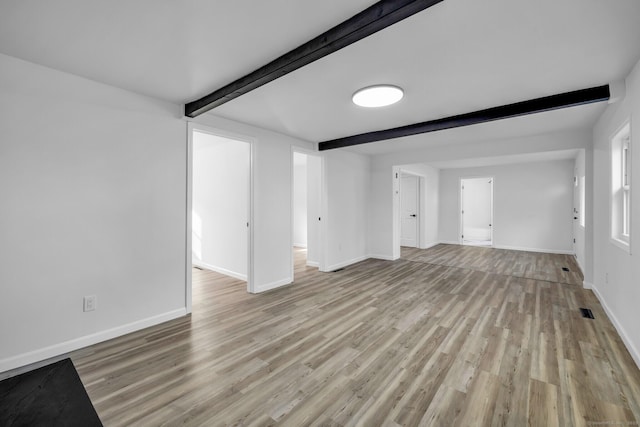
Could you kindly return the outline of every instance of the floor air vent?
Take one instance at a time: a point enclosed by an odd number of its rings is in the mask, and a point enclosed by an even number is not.
[[[562,270],[566,272],[569,272],[570,271],[569,268],[565,267],[562,267]]]
[[[580,311],[582,315],[582,317],[591,319],[595,319],[591,310],[587,308],[580,308]]]
[[[193,268],[200,270],[204,270],[202,268],[197,266],[193,266]]]

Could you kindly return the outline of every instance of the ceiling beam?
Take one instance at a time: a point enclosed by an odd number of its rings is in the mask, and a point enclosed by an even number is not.
[[[564,93],[491,108],[454,116],[388,129],[360,134],[321,142],[317,145],[320,151],[345,147],[437,131],[478,124],[559,109],[609,100],[610,96],[609,84],[601,86]]]
[[[199,99],[185,104],[185,115],[192,118],[230,101],[259,87],[354,43],[419,12],[439,3],[444,0],[382,0],[311,40],[288,52],[267,64],[213,92]]]

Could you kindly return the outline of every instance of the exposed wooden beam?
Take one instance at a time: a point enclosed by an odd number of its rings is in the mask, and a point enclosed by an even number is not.
[[[559,109],[609,100],[610,94],[609,85],[601,86],[564,93],[491,108],[464,114],[383,130],[371,132],[320,142],[318,146],[319,151],[339,148],[431,132],[483,123]]]
[[[241,78],[195,101],[187,103],[185,107],[185,115],[189,117],[195,117],[289,73],[371,35],[404,19],[432,6],[444,0],[382,0],[311,40],[305,43]]]

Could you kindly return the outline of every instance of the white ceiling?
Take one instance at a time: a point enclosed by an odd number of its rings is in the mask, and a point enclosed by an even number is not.
[[[640,0],[549,0],[527,1],[501,0],[445,0],[439,4],[359,42],[217,108],[211,113],[312,141],[320,141],[464,113],[490,107],[603,84],[624,78],[640,56]],[[3,53],[139,93],[178,103],[194,100],[248,73],[374,3],[370,0],[277,0],[263,1],[145,0],[117,1],[91,0],[0,0],[0,49]],[[604,109],[602,105],[582,107],[357,147],[352,150],[373,154],[402,149],[415,149],[416,144],[435,144],[453,139],[506,137],[591,126]],[[399,104],[376,110],[357,108],[349,99],[355,90],[376,83],[401,85],[407,93]]]
[[[321,2],[310,0],[233,0],[54,0],[0,0],[0,52],[36,63],[143,94],[181,104],[198,98],[248,73],[376,2],[371,0],[325,0]]]

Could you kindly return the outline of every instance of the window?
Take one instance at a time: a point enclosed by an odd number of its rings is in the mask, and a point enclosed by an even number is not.
[[[630,191],[629,168],[629,134],[622,140],[622,161],[621,165],[622,171],[622,182],[623,202],[622,215],[623,213],[622,226],[622,233],[627,239],[629,238],[630,218]]]
[[[586,225],[586,187],[585,176],[580,176],[580,210],[579,214],[580,220],[580,225],[584,228]]]
[[[631,219],[631,149],[630,126],[628,122],[620,131],[615,134],[611,141],[611,237],[613,243],[629,251],[630,247]]]

